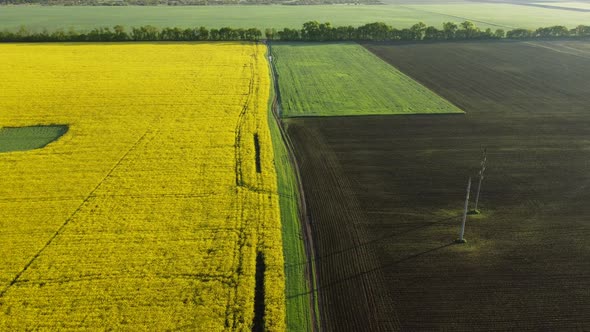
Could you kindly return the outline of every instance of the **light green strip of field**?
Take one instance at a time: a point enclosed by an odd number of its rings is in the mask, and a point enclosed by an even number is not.
[[[335,25],[350,25],[357,26],[376,21],[381,21],[399,27],[408,27],[420,21],[439,26],[447,19],[444,15],[434,14],[425,15],[412,9],[395,6],[343,5],[293,6],[270,5],[257,6],[242,6],[165,6],[155,7],[145,6],[101,7],[87,6],[83,7],[63,6],[0,6],[0,29],[17,30],[22,24],[34,31],[76,28],[80,30],[87,30],[98,27],[120,25],[130,27],[150,24],[159,27],[197,27],[218,28],[226,26],[241,28],[257,27],[261,29],[268,28],[301,28],[303,23],[313,20],[324,22],[328,21]]]
[[[286,300],[286,319],[288,331],[313,331],[310,303],[310,288],[307,283],[305,268],[308,260],[304,247],[298,210],[298,187],[296,177],[289,158],[289,153],[281,135],[279,127],[272,114],[269,114],[269,125],[273,146],[275,167],[277,174],[277,179],[281,217],[283,248],[285,262]],[[274,96],[274,85],[271,89],[269,104],[270,113]]]
[[[508,29],[519,28],[535,29],[540,27],[544,27],[558,25],[562,25],[572,28],[578,25],[583,24],[587,25],[590,21],[590,13],[573,11],[554,8],[543,8],[523,5],[505,4],[479,3],[474,3],[468,4],[463,3],[459,4],[437,4],[405,5],[401,7],[415,10],[417,16],[419,12],[426,17],[437,15],[446,15],[445,21],[461,22],[467,20],[474,22],[478,26],[484,28],[489,27],[493,29],[498,28]]]
[[[112,26],[119,24],[129,27],[149,24],[160,27],[174,26],[183,27],[205,26],[211,28],[227,26],[239,28],[255,27],[262,28],[300,28],[303,23],[311,20],[328,21],[335,25],[351,25],[356,26],[377,21],[384,22],[398,28],[406,28],[419,21],[439,27],[446,21],[460,22],[466,20],[474,20],[482,28],[513,27],[536,28],[541,26],[558,25],[574,26],[580,24],[588,24],[590,17],[588,13],[506,4],[460,3],[462,4],[418,5],[358,5],[284,6],[277,5],[251,6],[156,6],[99,7],[89,6],[0,6],[0,29],[17,30],[22,24],[34,31],[76,28],[80,30],[88,30],[95,27]]]
[[[374,55],[358,44],[350,43],[274,43],[272,49],[273,55],[279,77],[279,87],[282,101],[283,117],[372,115],[385,114],[450,113],[461,113],[462,111],[447,101]]]
[[[537,3],[534,4],[537,4],[547,6],[551,6],[567,8],[576,9],[590,10],[590,3],[586,2],[541,2]]]
[[[22,127],[14,128],[10,127],[4,128],[0,128],[0,153],[4,152],[23,151],[41,148],[56,140],[68,131],[68,127],[64,125],[55,125],[53,126],[40,126]]]
[[[590,13],[507,4],[466,3],[448,4],[398,5],[329,5],[307,6],[257,5],[239,6],[127,6],[123,7],[75,6],[0,6],[0,30],[17,30],[21,25],[39,33],[43,29],[53,30],[74,28],[83,31],[98,27],[111,26],[119,24],[129,27],[149,24],[159,27],[177,26],[182,27],[192,27],[205,26],[209,28],[219,28],[225,26],[240,28],[257,27],[261,29],[268,28],[300,28],[303,23],[312,20],[323,22],[329,21],[334,25],[348,25],[357,26],[377,21],[384,22],[398,28],[406,28],[420,21],[440,28],[445,21],[461,22],[465,20],[474,20],[480,28],[519,27],[535,29],[541,26],[562,25],[573,27],[579,24],[587,24],[590,20]]]
[[[288,155],[283,143],[277,124],[272,118],[269,122],[273,143],[275,162],[278,180],[279,199],[281,211],[282,231],[285,262],[287,313],[286,317],[288,331],[312,331],[312,326],[309,295],[310,290],[306,283],[305,270],[307,259],[304,247],[302,242],[301,227],[298,214],[297,197],[297,184],[290,165]]]

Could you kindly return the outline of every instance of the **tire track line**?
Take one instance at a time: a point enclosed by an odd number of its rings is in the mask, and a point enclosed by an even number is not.
[[[319,181],[317,188],[323,189],[310,192],[322,206],[327,206],[328,211],[318,211],[312,210],[312,214],[319,216],[318,221],[326,223],[314,227],[316,234],[323,240],[320,244],[325,252],[321,252],[318,258],[318,266],[329,274],[320,277],[319,292],[322,295],[322,289],[326,290],[322,297],[340,297],[354,294],[362,299],[362,305],[357,307],[342,306],[339,315],[344,315],[354,320],[356,330],[366,328],[372,331],[389,331],[401,329],[393,300],[388,292],[380,292],[385,288],[385,280],[378,266],[378,262],[375,252],[364,244],[369,243],[366,232],[360,223],[365,219],[362,209],[347,178],[338,161],[336,154],[328,146],[318,131],[303,127],[302,131],[307,139],[304,149],[310,156],[308,163],[320,160],[325,162],[325,167],[308,166],[314,174],[309,178]],[[353,248],[352,253],[343,254],[343,246],[348,248],[350,243]],[[340,298],[338,303],[348,303],[347,298]],[[327,322],[337,322],[341,320],[337,316]],[[348,326],[341,325],[333,328],[343,329]],[[334,251],[341,254],[331,255]],[[362,291],[355,290],[359,286]]]
[[[255,45],[254,52],[250,57],[250,61],[247,65],[247,71],[249,71],[249,77],[248,91],[242,108],[238,116],[235,132],[235,179],[236,183],[235,192],[236,197],[235,206],[236,225],[239,236],[234,258],[234,262],[236,262],[236,275],[234,287],[233,301],[230,300],[232,308],[239,306],[240,297],[239,290],[241,277],[245,262],[244,247],[247,245],[248,237],[253,236],[247,231],[251,224],[247,222],[248,217],[244,208],[244,204],[248,201],[250,191],[260,193],[254,186],[250,185],[248,179],[244,179],[244,175],[242,169],[242,165],[244,158],[242,148],[242,144],[248,144],[249,140],[243,140],[242,131],[246,129],[248,117],[251,116],[250,106],[258,77],[256,73],[256,65],[258,57],[258,45]],[[226,309],[226,317],[232,317],[230,319],[226,318],[226,327],[230,327],[229,325],[231,320],[231,328],[236,330],[243,320],[243,314],[233,314],[229,305]]]
[[[10,288],[18,282],[21,277],[41,255],[63,231],[65,228],[82,209],[94,195],[94,194],[101,186],[113,173],[127,157],[147,136],[151,131],[149,127],[146,132],[135,142],[115,164],[86,197],[76,209],[63,223],[36,254],[27,262],[24,267],[20,270],[6,287],[0,291],[0,300],[4,297]],[[157,130],[153,133],[156,133],[160,130]],[[2,306],[1,302],[0,306]]]
[[[479,23],[491,26],[502,28],[516,29],[517,27],[506,25],[488,22],[486,21],[465,17],[454,15],[442,13],[434,11],[421,9],[399,5],[399,7],[418,12],[420,12],[439,15],[449,17],[454,19],[458,19],[468,21]]]

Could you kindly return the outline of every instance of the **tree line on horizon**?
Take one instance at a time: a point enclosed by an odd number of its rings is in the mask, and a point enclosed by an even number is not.
[[[15,32],[7,31],[0,31],[0,42],[113,42],[136,41],[259,41],[264,37],[269,40],[286,41],[309,41],[313,42],[334,41],[423,41],[509,39],[560,38],[579,38],[590,37],[590,26],[580,25],[572,29],[562,26],[541,27],[535,30],[525,29],[515,29],[507,31],[500,29],[493,30],[489,28],[482,30],[472,22],[466,21],[459,24],[451,22],[444,22],[441,30],[433,26],[427,26],[422,22],[415,24],[409,28],[397,29],[382,22],[369,23],[358,27],[348,26],[332,26],[330,22],[320,23],[316,21],[311,21],[303,24],[301,29],[284,28],[280,30],[268,28],[263,32],[257,28],[238,28],[224,27],[219,29],[166,27],[162,29],[149,25],[138,27],[133,27],[128,31],[123,25],[117,25],[112,28],[107,27],[95,28],[87,32],[79,32],[74,29],[36,32],[31,31],[23,26]]]

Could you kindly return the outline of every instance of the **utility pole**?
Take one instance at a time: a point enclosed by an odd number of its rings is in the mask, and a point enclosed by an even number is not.
[[[471,185],[471,177],[469,177],[466,194],[464,209],[461,228],[460,235],[459,239],[455,240],[455,243],[466,243],[466,241],[464,238],[464,234],[467,215],[468,209],[469,200]]]
[[[483,155],[481,163],[481,168],[479,172],[479,181],[478,188],[476,194],[474,210],[472,210],[473,215],[474,214],[479,214],[478,205],[480,193],[482,182],[484,178],[484,173],[486,169],[487,155],[487,150],[488,149],[484,148],[483,153]]]

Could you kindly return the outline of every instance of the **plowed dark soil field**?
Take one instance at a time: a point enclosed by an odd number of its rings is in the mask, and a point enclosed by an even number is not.
[[[421,115],[288,119],[288,127],[300,164],[316,248],[322,325],[327,331],[453,330],[457,331],[494,330],[590,330],[590,54],[587,42],[535,43],[494,42],[408,45],[365,45],[373,52],[466,111],[466,115]],[[481,215],[468,217],[464,245],[453,244],[459,233],[461,211],[468,177],[477,175],[482,147],[488,147],[488,163],[480,200]]]

